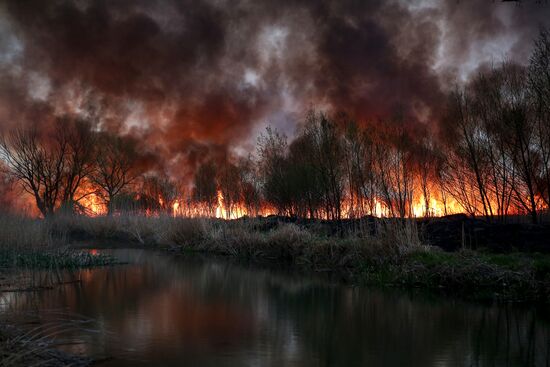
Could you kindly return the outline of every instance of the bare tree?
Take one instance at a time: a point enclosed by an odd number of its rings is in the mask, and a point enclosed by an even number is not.
[[[534,148],[536,139],[534,121],[526,86],[526,74],[524,68],[517,65],[505,64],[501,67],[502,79],[501,93],[503,101],[501,111],[502,115],[501,119],[506,132],[506,140],[510,155],[517,173],[517,179],[513,185],[514,197],[519,206],[531,216],[533,223],[537,222],[538,218],[537,211],[539,204],[539,197],[537,189],[537,182],[539,171],[539,152]]]
[[[218,173],[218,185],[223,198],[222,202],[226,218],[232,218],[236,207],[240,201],[241,195],[240,176],[238,167],[230,162],[226,162],[221,168]]]
[[[239,184],[241,192],[241,201],[245,208],[248,216],[257,216],[260,212],[262,203],[261,202],[261,191],[259,175],[257,171],[256,162],[253,161],[251,156],[239,159],[237,165],[239,173]]]
[[[39,135],[35,125],[29,128],[20,128],[3,137],[0,142],[0,155],[9,167],[11,173],[20,183],[25,191],[33,196],[39,210],[44,217],[53,215],[59,203],[63,189],[65,160],[68,149],[67,141],[56,139],[49,141]]]
[[[309,137],[313,145],[313,154],[311,163],[316,169],[319,176],[321,193],[323,198],[325,215],[328,219],[340,220],[342,216],[342,203],[344,196],[344,163],[343,165],[344,153],[343,144],[340,131],[338,131],[335,121],[331,120],[324,113],[316,113],[311,110],[308,114],[303,134]]]
[[[143,179],[142,190],[143,194],[152,199],[155,204],[156,208],[150,208],[153,209],[157,209],[165,213],[172,213],[177,199],[179,195],[179,191],[176,185],[169,177],[164,174],[160,174],[158,175],[148,176]]]
[[[287,173],[288,173],[288,146],[286,137],[275,130],[268,127],[265,133],[260,136],[258,140],[259,172],[262,179],[262,189],[264,198],[268,204],[277,210],[278,214],[285,215],[293,215],[290,191],[291,191]]]
[[[534,115],[535,145],[540,157],[540,163],[541,167],[540,176],[538,180],[538,191],[547,208],[550,206],[550,33],[544,28],[540,33],[538,38],[535,42],[535,48],[530,60],[528,72],[528,86]]]
[[[421,140],[415,159],[419,178],[420,191],[421,191],[423,199],[423,214],[425,217],[429,217],[433,215],[433,208],[431,208],[431,199],[432,187],[436,180],[437,155],[436,152],[437,149],[434,145],[434,139],[430,135]]]
[[[94,155],[96,153],[95,134],[91,129],[91,125],[88,121],[65,117],[58,120],[55,132],[56,139],[60,142],[66,143],[67,147],[65,158],[65,172],[64,176],[63,189],[61,193],[61,205],[72,211],[79,206],[80,201],[93,193],[93,190],[81,191],[83,185],[90,177],[95,168]]]
[[[345,165],[347,172],[347,177],[349,204],[348,210],[351,217],[360,217],[369,214],[376,215],[376,179],[374,173],[374,150],[372,138],[367,132],[359,127],[356,122],[352,121],[347,123],[346,130],[344,135]]]
[[[469,164],[453,150],[448,150],[444,159],[439,166],[437,174],[438,174],[437,182],[444,196],[447,194],[451,197],[461,206],[464,211],[471,216],[475,216],[484,213],[479,210],[480,201],[479,196],[479,191],[476,182],[476,178]]]
[[[491,213],[497,216],[499,220],[504,221],[508,215],[514,190],[515,176],[516,172],[512,155],[509,150],[510,128],[506,123],[506,105],[508,101],[505,85],[508,68],[503,63],[503,66],[481,73],[472,82],[468,91],[472,98],[472,116],[477,123],[484,145],[480,152],[483,156],[484,167],[483,165],[484,174],[487,179],[486,184]]]
[[[314,218],[319,217],[319,210],[323,203],[323,190],[320,171],[317,165],[317,153],[315,143],[311,135],[305,134],[301,134],[290,144],[287,165],[286,180],[289,184],[289,196],[291,201],[294,214],[301,217],[307,217]]]
[[[205,214],[211,217],[215,216],[215,211],[218,203],[216,177],[217,175],[217,169],[213,162],[209,161],[200,165],[195,173],[193,198],[194,202],[199,204],[205,211]]]
[[[485,174],[487,162],[485,153],[485,149],[488,144],[487,136],[481,129],[480,122],[475,113],[474,102],[470,95],[461,91],[456,91],[451,94],[447,111],[446,122],[454,129],[450,141],[449,162],[448,167],[460,171],[472,180],[474,184],[473,189],[478,193],[477,198],[482,209],[482,214],[488,217],[493,217],[493,209],[491,204],[490,195],[488,188],[488,179]],[[466,204],[466,197],[471,198],[470,193],[465,193],[468,195],[452,195],[460,199]],[[466,205],[474,205],[477,209],[477,204],[469,203]],[[446,172],[454,174],[451,170]]]
[[[138,177],[139,173],[136,167],[136,154],[135,143],[131,140],[127,138],[102,133],[98,138],[98,144],[100,148],[96,154],[94,171],[90,175],[92,181],[99,189],[98,193],[104,200],[107,206],[108,214],[112,214],[114,210],[114,199],[126,189]]]

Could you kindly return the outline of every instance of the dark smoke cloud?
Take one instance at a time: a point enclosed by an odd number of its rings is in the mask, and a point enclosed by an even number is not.
[[[235,147],[250,151],[251,139],[268,121],[289,133],[308,107],[314,106],[333,111],[344,111],[358,120],[384,120],[399,112],[410,126],[435,129],[445,93],[455,82],[465,82],[480,66],[506,58],[525,63],[540,26],[548,26],[549,5],[539,2],[505,3],[485,1],[324,1],[302,0],[257,1],[193,0],[174,1],[126,0],[99,1],[73,0],[13,0],[0,3],[0,124],[7,129],[30,120],[48,122],[56,114],[75,113],[98,119],[101,128],[139,138],[149,161],[156,161],[156,167],[178,177],[188,176],[199,163],[208,158],[227,159]]]

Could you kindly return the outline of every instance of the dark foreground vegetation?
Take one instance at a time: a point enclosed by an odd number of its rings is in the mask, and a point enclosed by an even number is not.
[[[64,241],[63,243],[98,243],[131,244],[164,249],[179,254],[202,252],[233,257],[246,261],[269,265],[275,264],[320,272],[338,273],[353,283],[427,288],[470,298],[509,300],[550,301],[550,251],[548,241],[549,225],[536,225],[535,235],[526,242],[517,236],[534,228],[531,224],[513,225],[507,229],[509,235],[505,246],[496,246],[490,235],[503,231],[499,224],[489,224],[481,220],[473,221],[463,216],[423,220],[380,219],[371,217],[353,221],[298,220],[285,217],[245,218],[229,221],[220,219],[159,217],[150,217],[135,215],[122,215],[92,218],[81,216],[60,216],[46,220],[20,220],[22,225],[34,228],[34,236],[20,241],[31,241],[35,250],[38,242],[32,238]],[[48,263],[49,256],[23,250],[25,246],[20,242],[17,251],[25,255],[14,254],[10,258],[13,265],[51,269],[109,264],[112,259],[66,250],[54,252],[55,262]],[[14,243],[16,236],[2,239],[2,243]],[[455,230],[464,234],[456,239]],[[451,246],[445,246],[445,234],[447,239]]]
[[[43,221],[0,214],[0,306],[3,306],[3,295],[8,295],[13,292],[32,292],[50,289],[63,284],[79,282],[80,280],[75,273],[78,269],[114,264],[116,260],[104,255],[93,255],[88,252],[71,249],[65,237],[54,235],[47,223]],[[0,314],[0,366],[86,366],[90,364],[90,360],[67,354],[55,349],[57,336],[63,332],[78,327],[85,327],[85,320],[75,318],[60,314],[50,324],[33,320],[34,315],[25,315],[15,314],[4,308]]]

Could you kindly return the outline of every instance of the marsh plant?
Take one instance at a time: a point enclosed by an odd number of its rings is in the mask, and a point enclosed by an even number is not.
[[[0,273],[3,279],[0,283],[0,290],[35,289],[33,288],[48,287],[69,281],[76,281],[74,271],[83,268],[106,265],[114,263],[114,259],[102,254],[94,255],[87,251],[71,249],[66,234],[58,231],[51,221],[27,218],[12,215],[2,214],[0,218]]]

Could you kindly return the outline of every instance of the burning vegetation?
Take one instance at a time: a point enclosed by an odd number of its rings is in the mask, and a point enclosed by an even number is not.
[[[308,112],[292,141],[275,129],[269,128],[259,137],[257,152],[245,158],[205,159],[198,166],[191,180],[177,181],[148,164],[138,142],[130,136],[116,135],[100,129],[93,122],[72,116],[60,116],[45,130],[37,123],[5,133],[0,143],[0,153],[6,168],[6,184],[16,182],[33,201],[40,215],[47,217],[61,211],[93,215],[113,214],[129,211],[148,215],[165,214],[188,217],[213,217],[229,219],[270,214],[336,220],[370,215],[384,217],[421,217],[465,213],[504,221],[509,214],[526,214],[536,223],[550,204],[550,40],[547,32],[540,33],[529,67],[506,63],[482,72],[464,88],[450,92],[439,135],[431,134],[429,128],[412,130],[403,117],[398,115],[384,122],[357,122],[344,114],[329,114],[313,111]]]
[[[382,3],[353,7],[317,7],[305,1],[300,9],[304,22],[292,20],[263,32],[255,22],[245,33],[258,33],[257,50],[242,53],[256,68],[244,70],[245,82],[232,80],[239,67],[225,49],[240,50],[244,42],[231,31],[244,25],[209,4],[194,7],[196,14],[188,15],[186,6],[162,8],[133,4],[127,17],[122,17],[117,7],[104,4],[74,4],[62,1],[58,4],[35,3],[28,6],[14,2],[2,7],[13,54],[1,71],[5,77],[0,96],[3,102],[0,153],[2,172],[0,192],[2,207],[27,212],[47,218],[61,211],[96,216],[130,212],[149,215],[232,218],[273,214],[335,220],[368,216],[409,218],[439,216],[460,213],[502,221],[512,214],[526,215],[537,223],[550,204],[550,41],[548,31],[541,30],[527,66],[509,62],[490,67],[479,65],[478,75],[449,93],[428,67],[436,42],[425,38],[429,30],[408,37],[385,28],[386,23],[366,15],[389,9]],[[305,100],[321,107],[296,119],[297,130],[291,139],[271,126],[259,137],[257,148],[238,144],[242,134],[261,118],[276,115],[275,105],[287,117],[291,117],[267,84],[297,99],[295,111],[304,111]],[[297,42],[282,58],[288,34],[298,25],[319,36]],[[426,16],[423,11],[395,4],[404,23],[414,16]],[[370,60],[372,54],[385,67],[365,68],[355,63],[355,59]],[[175,27],[160,20],[187,21],[205,18],[188,29]],[[25,87],[17,83],[17,65],[31,77]],[[199,51],[190,46],[181,53],[175,44],[201,44]],[[458,9],[444,5],[440,15],[449,17]],[[352,58],[340,50],[356,43]],[[52,51],[62,53],[59,63],[49,60]],[[192,90],[193,98],[182,95],[181,90]],[[31,97],[22,89],[36,87]],[[111,63],[109,55],[121,55]],[[312,24],[326,24],[319,30]],[[26,46],[17,52],[17,44]]]
[[[329,114],[313,111],[308,112],[292,141],[275,129],[269,128],[260,136],[256,154],[244,158],[206,159],[199,164],[191,180],[177,181],[148,164],[139,143],[130,136],[116,135],[100,129],[91,121],[65,116],[59,117],[45,130],[37,124],[11,130],[0,141],[0,153],[6,168],[6,184],[16,182],[33,201],[40,215],[47,217],[61,211],[93,215],[113,214],[129,211],[148,215],[165,214],[188,217],[213,217],[231,219],[242,217],[274,214],[306,218],[341,219],[367,216],[400,217],[438,216],[461,213],[504,221],[509,214],[526,214],[535,223],[550,204],[550,41],[548,32],[541,32],[528,67],[505,63],[482,72],[464,88],[450,92],[438,135],[431,134],[429,128],[412,130],[404,118],[398,115],[384,122],[357,122],[344,114]]]

